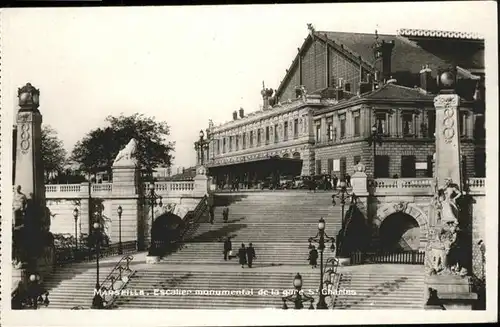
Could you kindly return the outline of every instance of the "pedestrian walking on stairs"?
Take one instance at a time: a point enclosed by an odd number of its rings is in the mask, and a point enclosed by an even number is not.
[[[312,268],[316,268],[317,266],[318,253],[315,247],[316,246],[312,246],[312,248],[309,253],[309,258],[308,256],[309,264],[310,264]]]
[[[246,264],[247,264],[247,255],[245,246],[242,242],[241,247],[238,252],[239,261],[239,265],[240,263],[243,269]]]
[[[227,237],[225,241],[224,242],[224,250],[223,252],[224,256],[224,260],[226,261],[231,259],[232,246],[231,237]]]
[[[248,266],[250,268],[252,268],[252,265],[253,259],[256,259],[256,255],[255,250],[252,245],[252,243],[249,243],[249,245],[246,250]]]
[[[228,222],[229,208],[226,206],[223,210],[222,212],[223,216],[223,222],[226,223]]]

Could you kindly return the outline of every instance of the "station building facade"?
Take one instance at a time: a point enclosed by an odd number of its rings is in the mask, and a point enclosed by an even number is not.
[[[465,33],[413,30],[400,30],[398,35],[386,35],[332,32],[318,32],[310,25],[308,35],[276,91],[263,86],[261,92],[263,103],[261,109],[246,115],[243,109],[233,112],[232,121],[217,125],[211,123],[208,129],[210,145],[205,156],[209,173],[218,181],[238,181],[252,185],[270,176],[336,174],[341,178],[352,170],[354,165],[361,161],[366,165],[368,175],[376,173],[376,177],[432,177],[432,158],[434,151],[435,114],[433,100],[438,90],[437,76],[452,65],[456,76],[457,93],[461,96],[460,125],[463,173],[470,177],[485,177],[484,39]],[[368,143],[374,126],[382,142],[374,147]]]

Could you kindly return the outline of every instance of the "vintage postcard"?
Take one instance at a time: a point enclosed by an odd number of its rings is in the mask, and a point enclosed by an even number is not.
[[[293,325],[452,322],[492,322],[496,320],[497,260],[497,161],[498,75],[496,2],[390,3],[157,7],[11,8],[0,11],[1,23],[1,323],[6,326],[154,326]]]

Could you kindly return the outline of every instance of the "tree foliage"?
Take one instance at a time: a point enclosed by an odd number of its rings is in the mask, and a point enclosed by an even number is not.
[[[41,133],[41,154],[45,175],[47,179],[49,173],[54,172],[58,173],[64,170],[64,166],[66,162],[67,154],[66,150],[64,149],[63,142],[59,138],[56,131],[49,125],[43,125]]]
[[[173,158],[171,154],[174,150],[175,142],[167,142],[167,137],[170,133],[170,129],[167,123],[163,121],[156,121],[154,117],[148,117],[137,113],[130,116],[121,115],[117,117],[109,116],[105,119],[109,126],[95,129],[90,132],[81,140],[76,144],[72,152],[72,159],[79,163],[81,169],[94,174],[101,171],[106,171],[111,172],[111,168],[114,160],[120,150],[124,148],[131,139],[135,138],[137,142],[137,149],[136,158],[140,166],[148,172],[151,173],[154,168],[160,166],[170,166]]]

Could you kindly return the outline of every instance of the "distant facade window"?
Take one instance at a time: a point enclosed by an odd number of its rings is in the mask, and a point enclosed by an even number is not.
[[[327,121],[327,135],[328,141],[333,141],[333,120],[334,119],[330,118]]]
[[[294,134],[294,138],[297,138],[298,136],[299,125],[299,121],[298,119],[294,119],[294,131],[293,129]]]
[[[346,115],[344,114],[340,115],[339,114],[340,126],[340,138],[345,138],[346,136]]]
[[[262,138],[262,134],[261,136],[262,132],[260,128],[257,131],[257,146],[261,146],[262,140],[261,140]]]
[[[387,113],[377,113],[376,116],[376,122],[377,132],[378,134],[387,135],[388,133]]]
[[[402,156],[401,159],[401,177],[404,178],[411,178],[416,177],[416,157],[412,155],[408,155],[406,156]]]
[[[390,170],[390,157],[387,155],[376,155],[375,160],[375,168],[374,172],[375,178],[389,178]]]
[[[245,131],[242,135],[242,149],[246,149],[246,137],[247,135]]]
[[[320,121],[316,121],[315,130],[315,138],[317,143],[321,142],[321,128]]]
[[[266,145],[269,144],[270,136],[270,130],[269,126],[266,126],[265,131],[265,141]]]
[[[250,131],[250,138],[249,142],[250,148],[252,148],[254,143],[253,141],[254,139],[254,131]]]
[[[322,169],[321,164],[321,160],[316,160],[316,175],[318,175],[322,174],[321,167]]]
[[[353,116],[354,132],[354,136],[360,136],[360,113],[359,111],[355,111],[354,113],[353,111]]]
[[[235,151],[238,151],[239,149],[239,140],[240,136],[238,135],[236,135],[235,138]]]
[[[435,130],[436,116],[435,111],[429,111],[428,114],[428,126],[427,135],[425,136],[432,138],[434,137]]]
[[[333,171],[333,159],[329,158],[331,159],[328,159],[327,164],[327,170],[329,175],[331,175]]]
[[[287,141],[288,139],[288,123],[289,122],[285,121],[283,126],[284,130],[283,136],[284,134],[284,141]]]
[[[413,121],[413,114],[411,113],[404,113],[401,115],[402,121],[402,130],[403,136],[410,136],[414,134]]]
[[[279,128],[278,124],[275,124],[274,127],[274,143],[278,143],[279,141]]]
[[[227,145],[226,138],[223,138],[223,151],[221,152],[226,153],[226,149]]]
[[[354,156],[353,160],[353,164],[356,165],[359,163],[360,163],[361,159],[361,156],[357,155],[358,156]]]
[[[459,129],[460,137],[462,137],[466,136],[467,132],[467,117],[466,112],[461,111],[459,114]]]
[[[220,154],[220,139],[217,139],[216,144],[216,153],[217,155]]]
[[[227,152],[231,152],[232,151],[233,137],[234,136],[230,136],[229,139],[229,151]]]
[[[433,177],[433,164],[434,166],[433,159],[433,155],[428,155],[427,158],[427,164],[426,177],[431,178]]]

